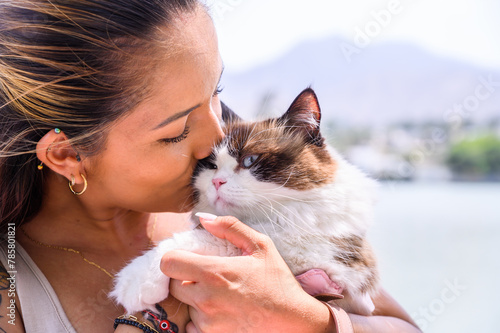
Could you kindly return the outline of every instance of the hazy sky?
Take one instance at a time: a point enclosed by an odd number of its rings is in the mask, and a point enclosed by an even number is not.
[[[228,71],[235,72],[247,69],[272,59],[282,54],[301,41],[335,35],[343,37],[348,42],[355,46],[355,39],[359,31],[371,33],[369,46],[378,43],[395,40],[401,40],[414,43],[434,53],[470,61],[481,66],[500,69],[500,0],[341,0],[207,0],[211,5],[219,36],[221,52]]]

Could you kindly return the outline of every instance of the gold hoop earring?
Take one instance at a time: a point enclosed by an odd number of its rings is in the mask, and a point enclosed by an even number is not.
[[[84,175],[82,174],[80,174],[82,178],[84,181],[84,187],[82,191],[78,192],[76,192],[73,188],[73,187],[75,184],[75,179],[73,175],[72,174],[72,179],[69,183],[69,187],[72,193],[75,195],[79,196],[83,194],[87,189],[87,181]]]

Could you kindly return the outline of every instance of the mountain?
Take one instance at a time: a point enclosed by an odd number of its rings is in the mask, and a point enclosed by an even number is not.
[[[452,121],[458,117],[463,120],[468,119],[479,121],[500,115],[500,70],[490,70],[455,60],[441,57],[430,53],[414,45],[402,43],[392,43],[369,45],[352,55],[350,63],[342,53],[341,46],[348,42],[354,47],[353,43],[336,37],[310,41],[299,45],[278,59],[243,73],[231,74],[230,69],[224,74],[222,84],[225,88],[221,98],[228,106],[247,119],[253,118],[257,114],[280,114],[285,111],[296,95],[304,88],[312,86],[318,94],[323,112],[323,118],[343,124],[372,125],[384,125],[396,122]],[[459,112],[451,111],[457,105],[463,109]]]

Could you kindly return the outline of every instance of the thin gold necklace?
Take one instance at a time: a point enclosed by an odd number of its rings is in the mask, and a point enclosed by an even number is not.
[[[85,258],[82,252],[74,249],[60,246],[47,244],[36,240],[29,236],[24,229],[24,227],[20,227],[21,230],[26,237],[32,242],[40,246],[43,246],[49,248],[68,252],[77,254],[87,263],[97,268],[113,279],[115,277],[105,269],[96,263]],[[153,228],[149,243],[149,247],[151,247],[157,220],[157,214],[155,214]]]
[[[156,227],[158,214],[155,214],[154,219],[153,227],[149,241],[148,245],[149,246],[147,247],[151,249],[153,246],[153,238],[155,233],[155,229]]]

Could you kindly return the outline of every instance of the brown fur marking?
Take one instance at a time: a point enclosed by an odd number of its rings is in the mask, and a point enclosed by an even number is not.
[[[353,236],[346,238],[338,238],[332,239],[332,243],[336,244],[340,248],[342,255],[336,256],[334,260],[342,263],[349,267],[353,268],[359,271],[363,271],[368,274],[366,281],[366,285],[362,288],[363,293],[372,290],[373,290],[379,279],[376,261],[376,258],[370,245],[367,240],[358,236]]]
[[[289,127],[282,126],[275,120],[268,120],[256,123],[235,122],[228,125],[226,129],[229,153],[240,162],[248,155],[260,155],[259,161],[250,170],[258,180],[268,182],[299,190],[311,189],[333,181],[336,168],[336,164],[328,152],[324,144],[320,147],[306,142],[300,133]]]

